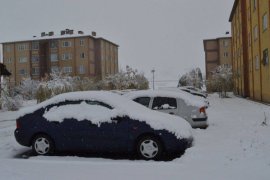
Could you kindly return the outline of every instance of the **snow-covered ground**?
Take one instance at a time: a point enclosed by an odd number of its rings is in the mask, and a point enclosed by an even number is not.
[[[197,129],[193,130],[195,142],[193,147],[187,150],[185,154],[181,157],[169,162],[162,162],[135,160],[115,160],[93,157],[59,156],[20,158],[22,153],[30,149],[22,146],[16,143],[13,134],[17,112],[0,112],[0,179],[18,180],[55,179],[126,179],[130,180],[137,179],[149,179],[162,180],[167,179],[171,180],[188,179],[219,180],[270,180],[270,107],[268,106],[235,97],[226,99],[219,99],[217,95],[210,95],[209,99],[211,106],[208,110],[209,120],[210,125],[208,129],[204,130]],[[266,116],[267,126],[261,125]]]

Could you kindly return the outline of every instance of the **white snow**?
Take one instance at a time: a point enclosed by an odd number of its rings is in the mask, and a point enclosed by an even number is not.
[[[180,90],[176,92],[177,91],[161,90],[141,90],[139,91],[135,91],[122,95],[130,99],[134,99],[138,97],[153,97],[160,96],[167,97],[178,98],[183,99],[186,103],[188,105],[200,107],[206,106],[202,98],[198,97],[195,96],[183,91],[180,91]]]
[[[99,124],[104,121],[111,122],[111,118],[119,116],[119,117],[128,116],[133,119],[145,122],[150,125],[153,129],[158,130],[162,130],[164,129],[174,134],[179,139],[192,137],[191,130],[191,126],[182,118],[177,116],[173,116],[163,113],[153,111],[130,100],[117,94],[111,92],[105,91],[85,91],[81,92],[74,92],[61,94],[54,97],[35,106],[28,108],[21,109],[18,115],[23,116],[43,107],[44,108],[50,104],[55,104],[67,100],[89,100],[102,102],[112,107],[113,111],[99,116],[99,118],[93,119],[93,123]],[[75,117],[76,119],[83,120],[84,117],[88,118],[92,121],[90,113],[87,113],[88,110],[93,111],[96,109],[92,109],[85,104],[82,104],[76,108],[75,105],[65,106],[57,108],[52,109],[45,114],[45,118],[50,118],[47,120],[54,121],[63,121],[64,118]]]
[[[115,160],[93,157],[59,156],[35,156],[28,159],[19,159],[15,157],[30,149],[19,145],[14,138],[13,132],[15,128],[15,117],[18,116],[17,112],[0,112],[0,179],[18,180],[25,179],[29,180],[44,179],[56,180],[63,179],[67,180],[72,179],[80,179],[84,180],[93,179],[105,180],[110,179],[126,179],[131,180],[142,179],[165,180],[163,179],[176,180],[182,179],[197,180],[257,180],[269,180],[270,174],[270,107],[262,104],[235,97],[226,99],[219,99],[217,95],[209,95],[209,100],[212,106],[208,108],[209,122],[209,128],[205,130],[193,129],[194,138],[195,142],[193,147],[189,148],[183,156],[170,162],[162,162],[135,160]],[[266,118],[267,127],[261,124]]]
[[[66,105],[58,107],[56,106],[52,108],[47,112],[43,115],[48,121],[56,121],[61,122],[66,118],[73,118],[79,120],[77,121],[82,121],[87,119],[91,119],[91,123],[99,125],[103,122],[111,122],[111,118],[117,116],[118,114],[114,111],[107,108],[103,106],[97,105],[89,105],[85,102],[81,102],[81,104],[77,105]]]

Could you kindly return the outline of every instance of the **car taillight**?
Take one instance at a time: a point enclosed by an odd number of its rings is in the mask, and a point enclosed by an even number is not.
[[[206,107],[201,107],[199,111],[201,112],[199,113],[204,113],[205,114],[206,113],[205,108]]]
[[[16,122],[16,128],[19,129],[21,127],[19,122],[18,121],[17,119]]]

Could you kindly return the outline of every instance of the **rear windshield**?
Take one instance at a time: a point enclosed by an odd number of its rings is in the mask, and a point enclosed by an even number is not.
[[[152,109],[158,110],[159,109],[176,109],[177,107],[177,102],[175,98],[161,97],[155,97],[153,102]]]
[[[133,100],[138,103],[147,107],[149,107],[150,99],[150,97],[140,97]]]

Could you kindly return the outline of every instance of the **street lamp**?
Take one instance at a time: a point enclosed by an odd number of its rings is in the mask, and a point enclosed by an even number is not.
[[[155,69],[152,69],[151,71],[153,74],[153,91],[155,89],[154,82],[154,77]]]

